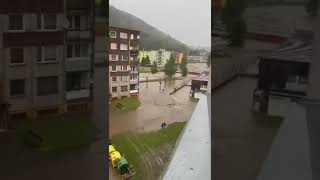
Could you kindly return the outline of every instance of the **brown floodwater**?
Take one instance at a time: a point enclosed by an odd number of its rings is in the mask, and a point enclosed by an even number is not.
[[[162,123],[164,122],[168,124],[175,122],[180,122],[187,121],[191,116],[195,106],[195,103],[190,101],[189,97],[190,87],[186,86],[175,93],[171,95],[168,94],[173,91],[174,87],[178,86],[184,82],[184,80],[177,80],[169,84],[167,81],[164,92],[160,92],[160,83],[158,82],[140,83],[140,92],[138,98],[141,104],[136,110],[125,112],[121,111],[114,107],[109,106],[109,137],[112,137],[113,135],[121,133],[132,130],[135,131],[145,131],[156,130],[160,128]],[[164,82],[162,82],[161,86],[164,87]]]

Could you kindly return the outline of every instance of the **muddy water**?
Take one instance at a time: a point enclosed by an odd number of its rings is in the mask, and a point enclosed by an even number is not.
[[[180,122],[189,120],[195,107],[196,103],[190,101],[189,96],[190,87],[188,86],[185,87],[176,92],[175,94],[169,95],[169,93],[173,91],[174,87],[180,86],[184,81],[182,80],[177,80],[171,83],[166,83],[165,89],[162,93],[160,90],[160,86],[159,82],[140,83],[140,93],[138,97],[141,103],[140,107],[136,110],[125,112],[120,111],[117,109],[109,106],[109,137],[118,134],[128,131],[148,131],[160,129],[163,122],[169,124],[175,122]],[[109,166],[109,180],[119,180],[121,179],[116,170]],[[161,90],[164,86],[164,82],[161,83]],[[187,77],[186,80],[191,78]]]
[[[173,91],[174,87],[177,86],[183,82],[182,80],[177,80],[172,84],[166,83],[166,88],[162,93],[160,90],[160,84],[159,82],[155,82],[143,83],[140,84],[140,92],[138,98],[141,103],[140,107],[136,110],[131,111],[127,112],[123,112],[113,107],[109,106],[109,136],[112,137],[113,135],[128,131],[129,130],[140,131],[144,131],[155,130],[160,128],[162,123],[164,122],[168,124],[175,122],[179,122],[186,121],[190,118],[195,106],[195,103],[190,101],[189,96],[190,87],[188,86],[181,89],[173,95],[168,94]],[[164,87],[164,83],[162,83],[161,86]]]

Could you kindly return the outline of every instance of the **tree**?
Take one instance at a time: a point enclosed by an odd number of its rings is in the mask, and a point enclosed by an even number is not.
[[[159,71],[157,69],[157,65],[156,61],[154,61],[151,68],[151,73],[153,74]]]
[[[149,56],[147,54],[146,59],[145,63],[146,61],[146,65],[150,65],[151,63]]]
[[[183,56],[180,66],[180,69],[183,76],[186,76],[188,72],[187,65],[188,61],[187,63],[187,59],[186,56]]]
[[[222,10],[222,18],[223,22],[226,26],[226,30],[228,34],[228,38],[231,46],[242,46],[244,43],[247,30],[245,21],[242,19],[242,15],[247,6],[247,4],[246,0],[227,0],[225,5],[223,9]]]
[[[313,17],[317,16],[318,12],[318,0],[308,0],[307,4],[306,5],[306,10],[308,14],[312,17]]]
[[[176,73],[177,69],[175,62],[175,59],[172,53],[170,56],[170,58],[165,65],[164,70],[166,76],[169,77],[170,80],[175,73]]]
[[[144,57],[142,57],[141,62],[141,66],[143,66],[143,68],[146,64],[146,58]]]

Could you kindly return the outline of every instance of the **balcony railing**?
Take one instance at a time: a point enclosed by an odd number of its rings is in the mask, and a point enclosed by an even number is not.
[[[66,95],[66,99],[69,100],[84,98],[88,98],[90,96],[90,92],[89,89],[81,89],[83,90],[78,90],[68,91]]]
[[[131,55],[138,55],[139,54],[139,50],[137,49],[131,49],[130,52]]]

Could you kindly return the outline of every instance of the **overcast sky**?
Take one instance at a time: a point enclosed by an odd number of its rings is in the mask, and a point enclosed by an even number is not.
[[[176,39],[182,41],[188,45],[195,46],[203,46],[210,47],[211,43],[211,0],[109,0],[109,3],[119,9],[127,12],[136,16],[140,18],[149,24],[170,35]]]

